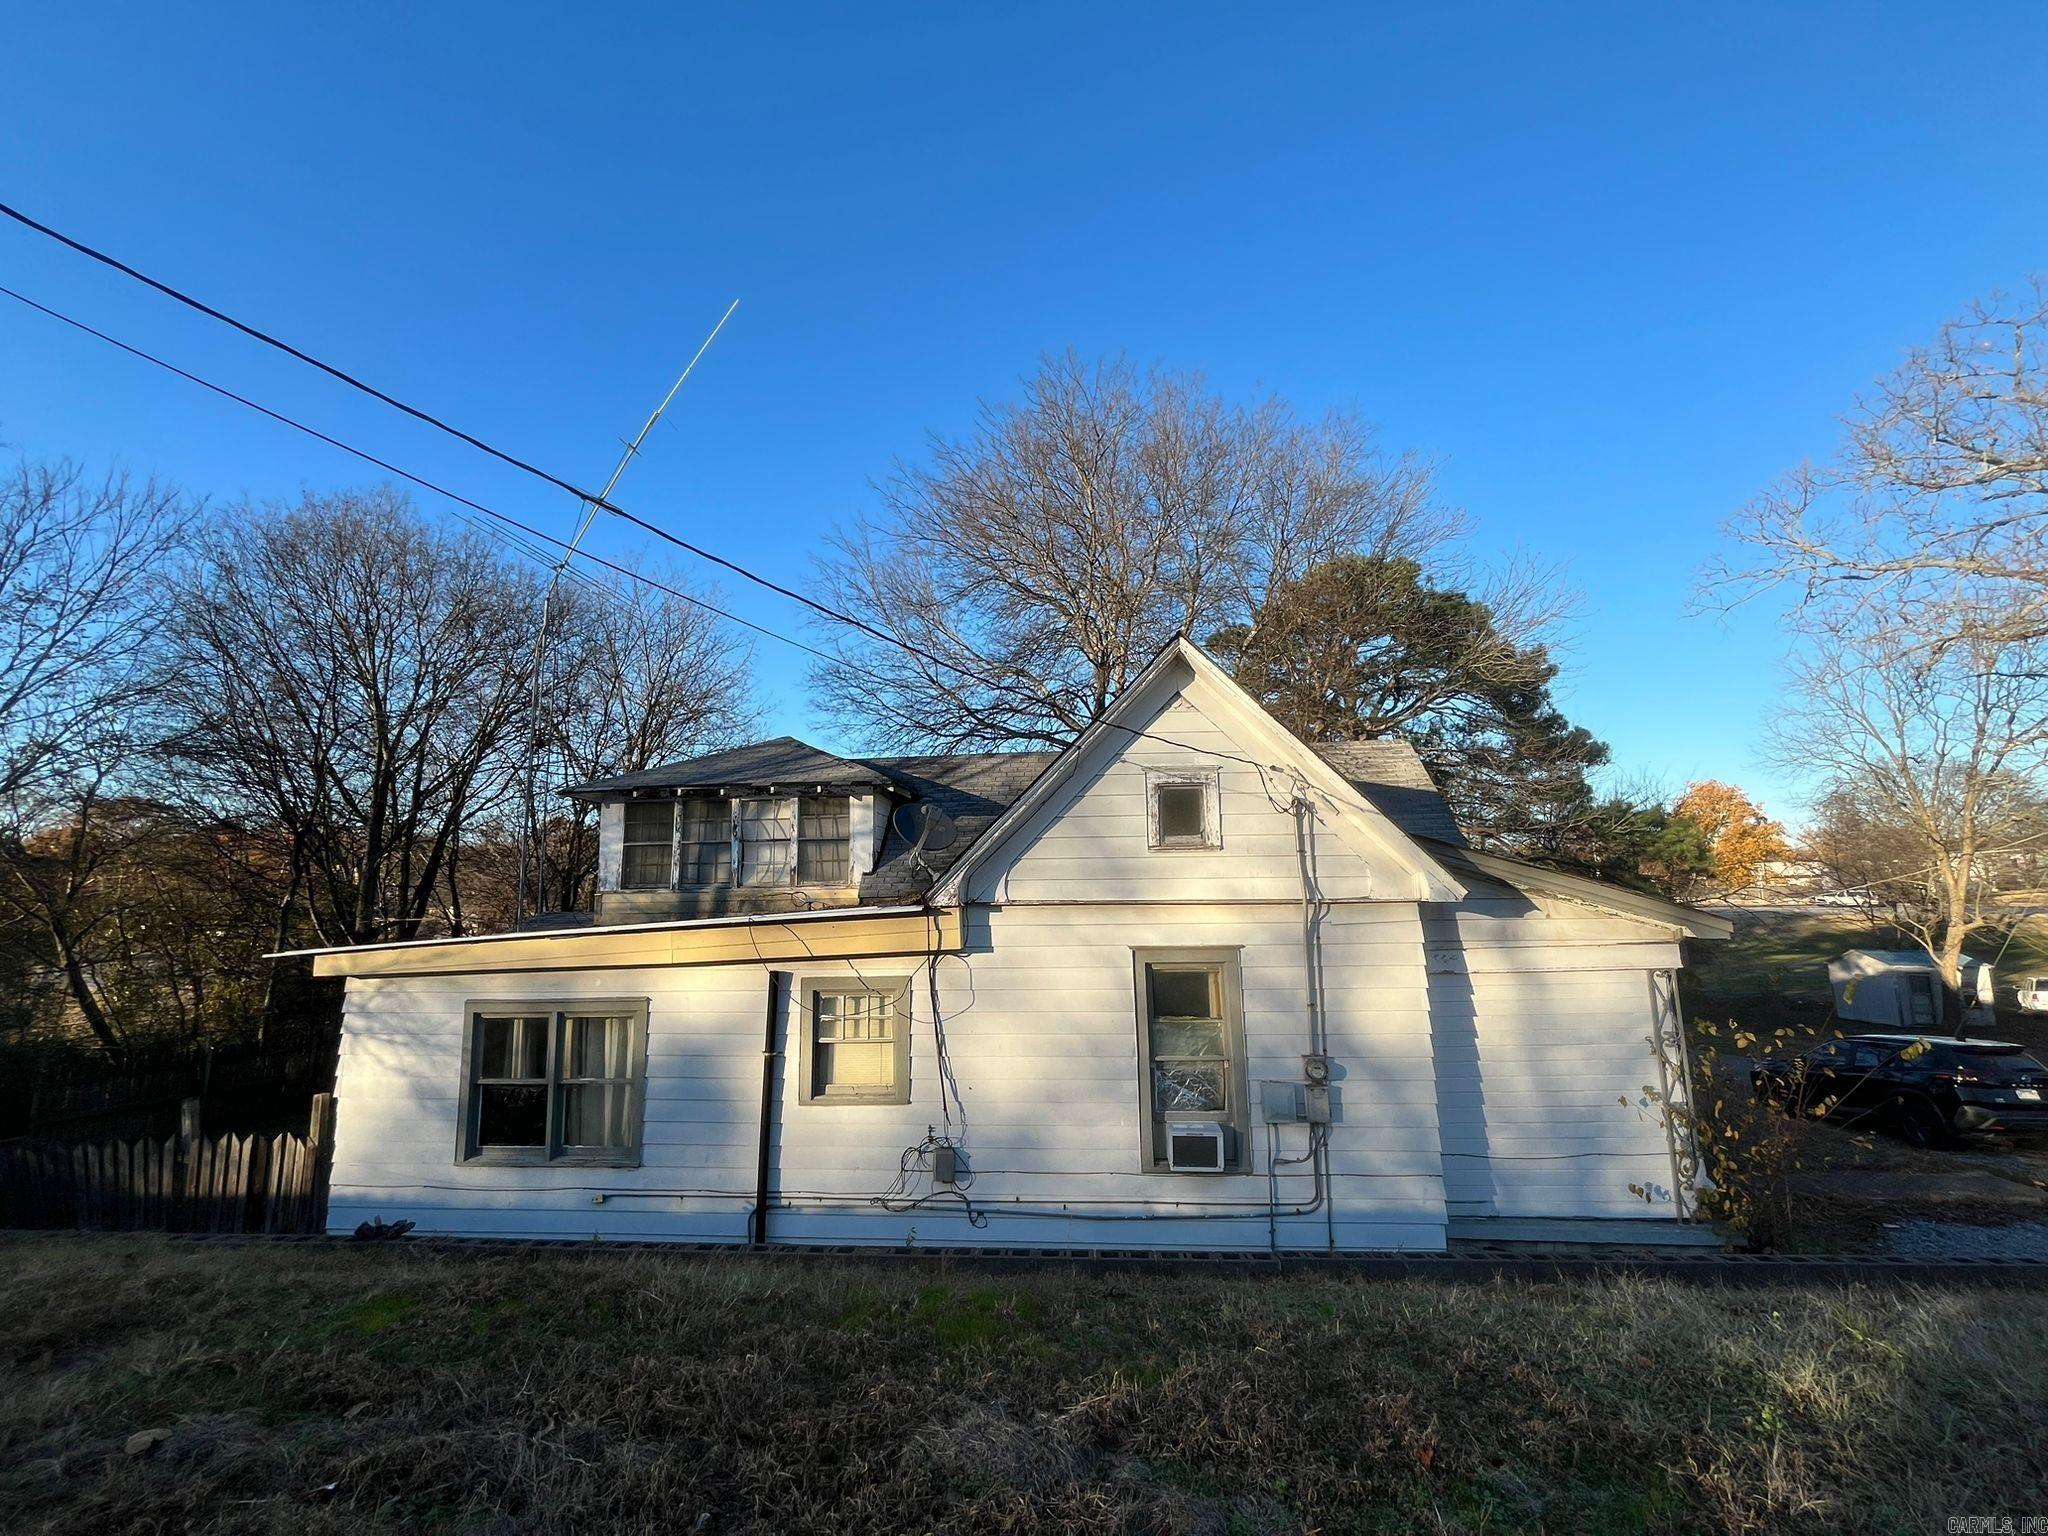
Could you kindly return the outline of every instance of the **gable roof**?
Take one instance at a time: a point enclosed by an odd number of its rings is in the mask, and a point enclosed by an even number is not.
[[[1364,838],[1417,878],[1417,899],[1452,903],[1462,898],[1465,888],[1418,842],[1331,765],[1286,730],[1206,653],[1182,636],[1168,643],[1095,721],[1091,722],[932,888],[930,899],[937,906],[964,901],[967,877],[1073,778],[1096,745],[1121,733],[1128,736],[1151,735],[1126,718],[1154,705],[1153,695],[1175,666],[1185,667],[1211,701],[1229,715],[1231,733],[1261,763],[1285,763],[1308,784],[1343,835]]]

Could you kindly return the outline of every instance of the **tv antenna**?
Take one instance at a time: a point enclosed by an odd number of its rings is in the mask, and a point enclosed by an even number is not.
[[[515,899],[515,926],[525,918],[532,867],[536,864],[534,842],[538,832],[538,784],[544,747],[542,735],[543,666],[556,597],[562,579],[599,512],[598,502],[607,501],[648,437],[741,302],[733,300],[632,439],[594,501],[586,501],[572,539],[553,566],[543,594],[534,653],[529,738],[523,785],[523,821],[520,838]]]

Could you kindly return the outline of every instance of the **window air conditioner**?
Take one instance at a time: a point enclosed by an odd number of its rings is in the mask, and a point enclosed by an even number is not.
[[[1172,1171],[1219,1173],[1225,1171],[1228,1150],[1226,1126],[1216,1122],[1175,1123],[1167,1124],[1168,1167]]]

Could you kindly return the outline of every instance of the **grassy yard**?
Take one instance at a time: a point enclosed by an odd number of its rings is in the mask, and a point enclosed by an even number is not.
[[[12,1531],[898,1531],[1596,1531],[1939,1530],[1949,1514],[2037,1511],[2048,1479],[2048,1295],[2038,1291],[1694,1288],[1640,1281],[1493,1283],[1041,1273],[1004,1278],[875,1264],[708,1261],[658,1253],[453,1253],[403,1245],[230,1247],[111,1235],[0,1240],[5,1396],[0,1401],[0,1527]],[[151,1451],[129,1454],[132,1435],[168,1430]]]

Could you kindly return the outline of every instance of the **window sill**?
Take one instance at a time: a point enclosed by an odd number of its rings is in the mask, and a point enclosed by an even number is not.
[[[800,1105],[809,1107],[905,1106],[911,1101],[906,1093],[892,1091],[887,1093],[865,1094],[844,1093],[812,1095],[800,1098]]]
[[[642,1166],[642,1158],[631,1154],[566,1154],[549,1157],[541,1153],[528,1154],[504,1151],[492,1151],[474,1154],[458,1159],[457,1167],[581,1168],[636,1169]]]

